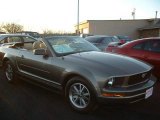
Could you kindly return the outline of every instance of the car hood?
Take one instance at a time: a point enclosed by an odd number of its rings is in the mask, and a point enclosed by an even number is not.
[[[114,54],[101,52],[93,51],[91,52],[85,52],[68,55],[64,57],[66,61],[69,61],[73,66],[73,64],[79,67],[84,67],[84,68],[89,70],[90,71],[94,71],[108,75],[113,75],[111,76],[119,75],[130,75],[139,73],[148,71],[153,68],[147,64],[144,63],[135,59],[125,56]]]

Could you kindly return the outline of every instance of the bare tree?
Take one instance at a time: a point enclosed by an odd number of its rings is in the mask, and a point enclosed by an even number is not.
[[[2,28],[7,32],[10,33],[14,33],[23,31],[23,26],[15,23],[8,23],[3,25],[2,24]]]
[[[0,25],[0,32],[4,32],[3,27],[4,26]]]
[[[52,30],[46,29],[44,30],[43,31],[42,36],[44,37],[53,35],[54,34]]]
[[[46,29],[42,31],[44,32],[43,33],[44,35],[53,34],[53,31],[51,30]]]

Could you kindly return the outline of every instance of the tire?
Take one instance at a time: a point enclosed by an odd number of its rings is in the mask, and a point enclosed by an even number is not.
[[[16,77],[13,65],[12,64],[10,61],[6,61],[4,67],[4,73],[7,80],[7,81],[11,83],[15,81]]]
[[[67,82],[65,90],[65,97],[67,101],[67,102],[72,109],[79,112],[83,113],[87,113],[93,111],[96,105],[96,98],[92,88],[91,87],[87,81],[80,77],[76,77],[72,78]]]

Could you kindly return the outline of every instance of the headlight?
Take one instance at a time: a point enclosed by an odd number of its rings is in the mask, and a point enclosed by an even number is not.
[[[115,79],[113,78],[109,78],[107,81],[106,87],[107,86],[108,87],[112,87],[114,83]]]

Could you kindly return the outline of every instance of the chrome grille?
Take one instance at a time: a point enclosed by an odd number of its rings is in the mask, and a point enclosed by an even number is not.
[[[149,80],[149,79],[151,75],[151,71],[146,72],[142,73],[129,76],[127,76],[115,77],[114,87],[124,87],[122,86],[127,87],[133,85],[142,83],[148,80]]]
[[[145,81],[150,78],[151,74],[151,71],[147,72],[146,72],[138,74],[131,76],[129,76],[128,83],[128,85],[132,85],[140,83]]]

